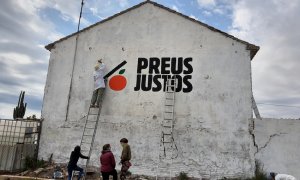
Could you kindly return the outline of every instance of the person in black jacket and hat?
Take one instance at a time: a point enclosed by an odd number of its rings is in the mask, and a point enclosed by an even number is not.
[[[80,151],[81,151],[81,150],[80,146],[76,146],[74,149],[74,151],[72,151],[70,156],[70,160],[68,164],[68,180],[71,180],[72,174],[73,171],[75,170],[80,172],[79,175],[78,179],[80,179],[82,177],[83,173],[83,169],[77,166],[77,164],[79,157],[85,159],[89,159],[89,157],[82,155]]]

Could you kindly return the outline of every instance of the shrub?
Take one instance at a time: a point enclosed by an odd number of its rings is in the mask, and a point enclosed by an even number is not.
[[[264,170],[263,167],[263,166],[260,161],[256,161],[255,164],[255,177],[252,178],[252,180],[268,180],[267,175]]]
[[[42,167],[45,165],[45,161],[43,159],[41,160],[36,159],[32,157],[26,156],[25,161],[25,165],[24,169],[26,170],[30,169],[34,169]]]
[[[178,180],[188,180],[189,178],[187,174],[188,173],[182,172],[180,172],[180,173],[177,177]]]

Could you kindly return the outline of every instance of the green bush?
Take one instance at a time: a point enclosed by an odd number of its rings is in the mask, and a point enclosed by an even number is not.
[[[261,162],[257,161],[255,163],[255,169],[256,167],[255,172],[255,177],[254,177],[250,180],[268,180],[267,175],[264,170],[263,168],[263,164],[262,166]]]
[[[178,180],[188,180],[189,178],[187,174],[188,173],[182,172],[180,172],[180,173],[177,177]]]
[[[43,159],[41,160],[36,159],[32,157],[26,156],[25,161],[25,165],[24,169],[26,170],[31,169],[36,169],[44,166],[45,165],[45,161]]]

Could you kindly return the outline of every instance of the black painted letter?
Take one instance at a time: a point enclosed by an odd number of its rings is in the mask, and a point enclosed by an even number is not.
[[[146,69],[148,66],[148,60],[145,58],[138,58],[137,73],[140,74],[142,70],[142,69]]]
[[[152,90],[153,92],[157,92],[161,90],[162,88],[161,82],[157,79],[161,78],[161,75],[154,75],[153,78],[153,83],[157,86],[155,87],[153,86]]]
[[[171,73],[174,74],[181,74],[183,70],[183,58],[181,57],[178,58],[174,57],[171,59]],[[176,68],[177,66],[177,70]]]
[[[150,91],[152,87],[152,75],[141,75],[142,77],[141,86],[141,90],[146,91]]]
[[[168,57],[162,57],[161,60],[161,74],[170,74],[170,70],[167,70],[168,67],[169,69],[170,65],[170,58]]]
[[[184,93],[191,92],[193,88],[193,86],[189,80],[193,79],[192,78],[192,76],[191,75],[187,75],[183,77],[183,82],[186,86],[186,88],[183,88],[183,91]]]
[[[188,70],[184,70],[183,73],[184,74],[191,74],[193,72],[193,68],[191,64],[189,63],[193,60],[192,59],[190,56],[189,58],[185,58],[184,60],[184,64],[187,69]]]
[[[152,74],[153,72],[153,71],[157,74],[161,73],[159,71],[160,62],[159,58],[153,57],[152,56],[149,60],[149,74]]]
[[[134,91],[139,91],[140,89],[141,80],[141,76],[142,75],[138,74],[136,80],[136,87],[134,87]]]

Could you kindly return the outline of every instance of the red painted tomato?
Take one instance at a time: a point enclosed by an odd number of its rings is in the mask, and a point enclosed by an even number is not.
[[[112,77],[109,81],[109,85],[112,90],[117,91],[123,90],[126,86],[127,82],[126,78],[124,76],[120,75],[116,75]]]

